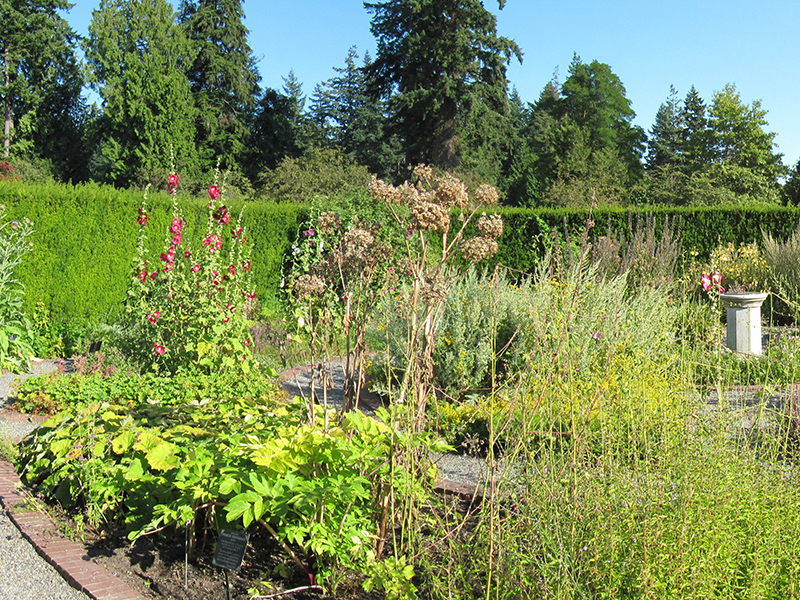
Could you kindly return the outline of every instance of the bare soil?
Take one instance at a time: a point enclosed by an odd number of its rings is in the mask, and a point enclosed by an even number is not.
[[[96,562],[121,578],[130,586],[146,597],[167,600],[200,600],[227,599],[225,571],[212,565],[214,548],[211,540],[197,548],[196,556],[190,561],[185,573],[186,557],[183,534],[172,535],[148,536],[131,543],[121,530],[104,534],[86,531],[82,542],[88,555]],[[336,589],[335,596],[323,595],[319,590],[307,589],[310,584],[308,577],[299,568],[284,559],[279,547],[266,536],[252,535],[241,568],[238,572],[228,571],[232,600],[241,600],[278,594],[282,597],[303,600],[326,600],[336,598],[350,598],[358,600],[378,600],[384,597],[381,593],[366,593],[355,579],[344,583]],[[300,588],[288,595],[285,591]],[[250,592],[258,587],[258,593]]]

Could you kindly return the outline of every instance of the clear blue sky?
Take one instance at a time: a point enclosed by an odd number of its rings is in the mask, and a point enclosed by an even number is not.
[[[768,130],[777,133],[775,140],[787,166],[793,166],[800,157],[800,68],[800,3],[796,0],[673,0],[669,2],[650,0],[509,0],[501,12],[495,0],[483,0],[486,8],[498,16],[498,33],[516,41],[524,53],[523,64],[512,63],[507,75],[524,102],[533,102],[557,69],[562,82],[575,52],[586,62],[597,60],[608,64],[624,85],[637,117],[635,122],[649,132],[658,108],[668,97],[670,85],[674,85],[682,99],[693,84],[707,104],[727,83],[735,84],[745,105],[760,99],[769,124]],[[245,0],[243,6],[250,35],[249,42],[257,59],[263,87],[282,88],[284,78],[292,69],[309,97],[315,85],[335,75],[333,68],[343,66],[349,47],[356,46],[361,57],[367,50],[374,56],[376,43],[369,30],[370,17],[360,0]],[[66,16],[79,35],[87,35],[92,10],[99,6],[99,0],[73,0],[76,4]]]

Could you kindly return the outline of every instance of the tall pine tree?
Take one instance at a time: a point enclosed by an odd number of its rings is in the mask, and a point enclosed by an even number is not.
[[[197,141],[203,168],[210,169],[219,158],[224,167],[235,169],[244,161],[249,139],[249,128],[259,91],[258,83],[260,79],[248,40],[248,31],[243,23],[244,15],[241,0],[183,0],[179,19],[193,45],[196,56],[188,71],[188,77],[197,110]]]
[[[365,68],[370,62],[368,53],[364,58],[362,67],[357,66],[358,56],[356,49],[351,47],[342,68],[334,68],[338,75],[317,86],[312,97],[310,113],[329,143],[341,149],[345,156],[360,164],[367,166],[371,172],[383,177],[392,179],[398,174],[399,166],[403,161],[400,155],[399,140],[388,132],[384,102],[371,96],[368,91]]]
[[[464,138],[467,128],[474,128],[473,139],[484,134],[495,138],[499,129],[493,119],[508,115],[508,102],[506,68],[512,57],[521,58],[521,51],[512,40],[497,35],[495,16],[486,10],[480,0],[386,0],[382,2],[365,2],[365,7],[372,13],[371,30],[378,43],[377,55],[368,72],[375,90],[388,99],[396,130],[403,142],[407,163],[426,162],[445,169],[457,169],[464,154]]]
[[[80,101],[80,88],[82,83],[75,56],[76,36],[64,18],[59,15],[58,10],[67,10],[71,5],[65,0],[0,0],[0,62],[2,66],[0,85],[0,100],[2,104],[4,121],[3,138],[3,157],[9,157],[15,127],[23,116],[29,114],[31,119],[42,125],[56,125],[49,117],[48,108],[57,108],[62,118],[73,119],[73,111]]]

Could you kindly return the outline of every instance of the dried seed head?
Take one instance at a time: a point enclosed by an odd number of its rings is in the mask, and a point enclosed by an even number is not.
[[[323,293],[325,289],[325,283],[319,276],[311,274],[304,274],[295,282],[295,293],[300,297],[304,297],[310,295],[319,295]]]
[[[420,164],[413,168],[413,172],[417,179],[424,184],[429,185],[433,179],[433,169],[429,166],[424,164]]]
[[[476,225],[482,236],[494,240],[499,238],[503,232],[503,222],[501,217],[497,213],[487,216],[484,212],[478,220]]]
[[[332,211],[325,211],[317,218],[317,228],[321,233],[330,234],[341,229],[341,220],[338,214]]]
[[[478,204],[487,206],[498,203],[499,199],[499,191],[494,187],[487,184],[483,184],[475,191],[475,198]]]
[[[372,179],[368,187],[369,194],[376,200],[384,202],[388,204],[392,204],[396,203],[396,189],[392,185],[387,183],[373,175]]]
[[[446,207],[426,201],[419,201],[412,205],[411,212],[412,225],[413,229],[430,230],[443,234],[449,231],[450,223],[449,211]]]
[[[470,262],[476,263],[494,255],[498,249],[498,243],[493,239],[480,236],[469,239],[461,243],[460,248],[463,257]]]
[[[465,185],[458,179],[449,174],[445,175],[437,179],[437,183],[435,197],[439,204],[446,207],[459,207],[463,209],[467,206],[469,199],[468,193]]]
[[[441,274],[437,274],[434,276],[427,276],[422,285],[420,291],[420,299],[429,306],[434,306],[444,301],[447,295],[447,291],[444,285]]]

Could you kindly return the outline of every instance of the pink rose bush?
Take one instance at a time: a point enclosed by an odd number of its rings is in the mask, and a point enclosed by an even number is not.
[[[173,173],[168,177],[168,190],[173,199],[173,213],[155,269],[146,261],[148,220],[146,197],[136,219],[140,228],[137,258],[128,295],[126,309],[133,327],[137,355],[143,367],[162,373],[174,373],[180,370],[211,372],[233,369],[249,372],[253,365],[250,335],[245,304],[251,305],[255,296],[250,271],[252,245],[248,243],[239,215],[230,231],[231,216],[227,207],[221,202],[222,192],[218,185],[209,186],[209,215],[206,232],[202,238],[203,249],[195,252],[190,244],[185,221],[175,199],[178,188],[178,176]]]

